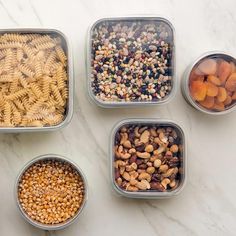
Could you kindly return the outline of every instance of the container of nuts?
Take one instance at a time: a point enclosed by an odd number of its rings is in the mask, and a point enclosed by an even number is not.
[[[20,172],[16,180],[15,191],[15,196],[18,209],[25,220],[36,227],[46,230],[58,230],[66,227],[73,223],[79,217],[83,210],[87,201],[88,193],[88,185],[85,177],[78,165],[64,157],[53,154],[49,154],[47,155],[43,155],[35,158],[25,165],[23,169]]]
[[[185,184],[186,178],[186,153],[185,134],[180,126],[171,121],[156,119],[127,119],[117,124],[113,130],[111,137],[110,153],[111,157],[111,174],[112,184],[117,193],[123,196],[131,198],[152,198],[154,199],[171,197],[181,192]]]
[[[182,92],[187,102],[191,105],[198,110],[211,115],[220,115],[228,113],[236,109],[236,96],[236,59],[231,55],[227,53],[215,51],[206,53],[193,62],[186,70],[184,76],[182,80]]]
[[[96,104],[105,108],[110,107],[162,104],[168,102],[174,95],[176,86],[175,71],[175,54],[174,31],[172,24],[166,19],[159,17],[129,17],[107,18],[101,19],[95,22],[90,28],[88,36],[87,63],[87,74],[88,78],[87,83],[89,95]]]
[[[60,31],[53,29],[12,29],[0,30],[0,132],[15,132],[38,131],[45,131],[56,130],[63,127],[70,122],[73,111],[73,67],[71,49],[68,41],[65,35]]]

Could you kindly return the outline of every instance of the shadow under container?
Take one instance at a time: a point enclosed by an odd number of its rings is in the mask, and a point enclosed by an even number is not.
[[[68,95],[65,112],[64,117],[64,119],[60,123],[56,125],[39,127],[31,126],[27,126],[22,127],[18,126],[12,127],[0,127],[0,132],[7,133],[33,132],[50,131],[58,130],[64,127],[70,123],[73,113],[74,86],[73,65],[72,49],[69,41],[65,34],[60,31],[56,29],[38,28],[21,28],[15,29],[1,29],[0,32],[0,36],[5,33],[10,34],[18,34],[22,35],[27,34],[39,34],[42,36],[47,35],[60,38],[61,42],[60,45],[64,51],[65,54],[67,58],[67,66],[66,64],[68,80],[67,84],[68,94]]]
[[[35,158],[28,162],[22,169],[18,175],[16,179],[14,193],[15,200],[17,205],[17,207],[21,215],[27,222],[36,227],[45,230],[59,230],[63,229],[76,222],[76,221],[82,213],[86,205],[88,198],[88,184],[85,176],[81,169],[76,163],[71,160],[68,159],[63,156],[55,154],[45,154],[47,155],[42,155]],[[30,217],[24,210],[21,205],[19,200],[18,195],[19,184],[21,180],[24,173],[32,166],[36,163],[40,161],[50,161],[48,160],[53,160],[68,164],[79,174],[83,182],[84,186],[84,196],[83,201],[80,207],[75,215],[71,218],[64,222],[57,224],[50,225],[41,223],[30,218]]]
[[[177,85],[175,63],[175,34],[173,26],[167,19],[155,16],[141,16],[131,17],[125,17],[103,18],[96,21],[89,29],[87,43],[87,87],[89,96],[93,102],[99,106],[105,108],[112,108],[130,106],[153,105],[166,104],[174,97]],[[159,41],[146,40],[142,46],[140,31],[133,33],[132,30],[139,27],[148,31],[142,34],[152,35],[150,37],[157,37]],[[123,31],[124,29],[127,39],[122,38],[122,33],[112,39],[108,42],[107,37],[111,37],[116,31],[121,25]],[[98,50],[103,50],[103,47],[110,48],[108,55],[99,54]],[[97,40],[98,32],[100,28],[105,32],[101,39]],[[93,63],[99,59],[97,66]],[[147,65],[142,61],[148,60]],[[121,74],[121,70],[126,73]],[[106,88],[102,88],[104,84]],[[159,92],[163,89],[164,92]]]
[[[183,129],[173,121],[160,119],[137,119],[133,118],[131,119],[127,119],[123,120],[116,124],[112,131],[110,139],[110,148],[109,152],[110,156],[110,173],[111,181],[113,188],[118,195],[130,198],[147,199],[163,199],[172,197],[178,195],[183,189],[186,183],[187,175],[186,145],[185,136]],[[179,168],[179,172],[178,176],[179,180],[177,187],[172,190],[168,189],[164,191],[159,191],[151,189],[147,190],[132,191],[128,191],[122,188],[117,184],[116,179],[115,166],[115,162],[117,159],[115,153],[116,138],[120,130],[124,127],[128,128],[132,126],[146,127],[154,127],[158,129],[161,128],[171,128],[175,131],[178,136],[179,141],[179,148],[181,145],[181,150],[179,149],[180,161]],[[119,159],[125,161],[125,160]]]
[[[213,51],[205,53],[199,57],[188,66],[185,71],[181,83],[181,88],[183,96],[188,103],[197,110],[210,115],[222,115],[230,113],[236,109],[236,89],[235,92],[235,98],[228,104],[225,103],[227,100],[224,101],[224,107],[219,107],[219,104],[222,104],[222,102],[218,104],[217,110],[213,107],[208,107],[212,104],[206,102],[205,98],[205,103],[199,102],[194,99],[190,89],[192,81],[197,81],[198,84],[205,83],[211,83],[211,79],[215,80],[213,85],[218,87],[219,91],[221,90],[229,92],[230,91],[225,90],[225,82],[217,84],[219,80],[219,71],[220,63],[232,66],[232,72],[235,76],[235,85],[236,83],[236,61],[235,57],[227,53],[219,51]],[[203,64],[206,60],[211,62],[216,61],[217,68],[215,74],[205,74],[198,68],[201,64],[203,65],[205,70],[211,70],[211,65],[207,66],[207,63]],[[213,98],[215,99],[215,103],[216,105],[217,96]],[[209,80],[209,76],[213,77]],[[229,95],[233,98],[232,94]],[[207,95],[206,98],[210,98]]]

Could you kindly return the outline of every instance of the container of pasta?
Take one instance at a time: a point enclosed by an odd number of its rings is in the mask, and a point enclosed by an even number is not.
[[[93,24],[89,30],[88,37],[87,60],[88,92],[92,100],[98,105],[105,108],[128,106],[153,105],[165,104],[174,96],[176,88],[175,63],[175,42],[174,29],[171,23],[165,18],[153,16],[146,16],[142,17],[128,17],[106,18],[100,19]]]
[[[71,50],[66,36],[58,30],[50,29],[8,29],[6,30],[0,30],[0,132],[16,132],[56,130],[63,127],[70,122],[73,111],[73,68]]]

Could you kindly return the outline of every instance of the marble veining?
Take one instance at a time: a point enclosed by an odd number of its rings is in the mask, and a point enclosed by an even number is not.
[[[0,188],[1,194],[0,209],[0,236],[73,236],[77,235],[90,236],[101,235],[170,236],[174,235],[199,236],[205,235],[222,236],[236,236],[236,174],[235,170],[236,162],[235,154],[236,150],[235,141],[236,137],[235,126],[236,112],[218,117],[212,117],[201,113],[195,110],[186,103],[181,94],[179,86],[175,97],[169,104],[158,107],[153,107],[114,109],[102,109],[98,107],[89,100],[86,89],[85,49],[88,26],[100,17],[109,16],[148,14],[166,16],[173,24],[176,31],[176,53],[177,77],[178,83],[186,67],[189,63],[204,52],[212,50],[222,50],[236,55],[235,12],[236,2],[232,0],[223,1],[217,0],[165,0],[122,0],[118,1],[110,0],[50,0],[0,0],[0,28],[42,27],[59,29],[65,33],[70,40],[73,50],[75,81],[75,94],[74,115],[70,124],[65,128],[59,131],[47,133],[0,134]],[[118,197],[111,188],[109,176],[109,159],[108,152],[110,131],[116,122],[128,117],[143,117],[172,119],[180,124],[186,132],[188,149],[188,178],[186,187],[180,195],[172,199],[162,200],[135,200]],[[86,174],[89,184],[89,199],[87,207],[79,220],[67,229],[55,232],[42,231],[31,226],[22,219],[16,208],[13,195],[14,181],[19,171],[25,163],[34,157],[45,153],[55,153],[64,155],[78,163]]]

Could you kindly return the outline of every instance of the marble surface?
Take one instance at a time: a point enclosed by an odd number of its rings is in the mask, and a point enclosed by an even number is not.
[[[100,235],[107,236],[133,235],[137,236],[208,235],[231,236],[236,235],[236,170],[235,146],[236,133],[235,122],[236,112],[224,116],[214,117],[202,114],[188,105],[183,98],[179,88],[174,99],[167,105],[159,107],[152,107],[128,109],[102,109],[91,103],[88,99],[85,87],[86,76],[85,71],[85,55],[86,35],[88,27],[95,19],[105,16],[144,14],[155,14],[169,17],[176,29],[177,64],[177,75],[179,82],[186,66],[205,51],[214,50],[228,51],[236,55],[236,36],[235,32],[236,20],[235,10],[236,4],[235,0],[201,0],[197,1],[189,0],[118,0],[56,0],[0,0],[0,28],[31,27],[43,27],[56,28],[64,32],[70,38],[73,45],[76,88],[75,105],[74,115],[71,123],[61,131],[48,133],[0,134],[0,236],[73,236],[77,235],[90,236]],[[167,200],[133,200],[117,197],[111,189],[108,171],[108,156],[109,134],[115,122],[127,117],[147,117],[154,118],[158,117],[172,119],[181,124],[186,130],[188,150],[188,179],[186,187],[180,196]],[[34,157],[46,153],[56,153],[64,155],[76,161],[84,171],[88,179],[89,185],[89,201],[84,213],[77,222],[65,230],[54,232],[41,231],[31,226],[22,219],[16,208],[13,196],[13,188],[16,175],[25,163]]]

